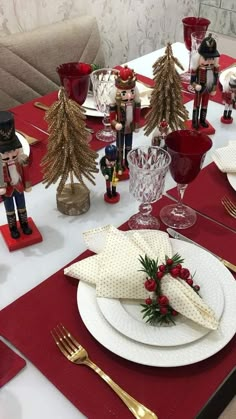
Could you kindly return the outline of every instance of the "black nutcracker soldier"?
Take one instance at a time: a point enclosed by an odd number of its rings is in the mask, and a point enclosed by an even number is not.
[[[29,179],[28,160],[28,156],[23,154],[22,145],[15,132],[14,117],[11,112],[1,111],[0,114],[0,154],[1,164],[0,187],[0,195],[4,203],[10,234],[12,238],[17,239],[20,237],[20,233],[17,227],[16,214],[16,208],[18,215],[21,229],[24,234],[28,235],[32,234],[32,229],[29,227],[28,222],[24,191],[29,192],[31,189],[31,184]]]
[[[106,192],[104,195],[104,200],[109,203],[115,203],[119,202],[120,198],[120,194],[116,191],[116,187],[119,179],[118,180],[117,173],[117,147],[114,145],[109,145],[105,147],[105,154],[100,161],[100,168],[106,182]]]
[[[219,72],[219,55],[220,57],[215,40],[210,33],[201,43],[196,54],[194,54],[191,63],[191,80],[190,82],[195,91],[192,119],[192,127],[197,130],[201,127],[208,128],[209,125],[206,121],[206,119],[209,97],[214,96],[216,93],[217,84]]]
[[[116,130],[117,134],[116,138],[117,152],[117,160],[119,171],[118,175],[120,180],[129,178],[128,173],[125,176],[125,172],[128,168],[127,154],[132,149],[133,137],[133,132],[138,132],[139,128],[141,103],[137,86],[136,85],[136,75],[132,69],[128,68],[128,66],[124,66],[119,72],[115,79],[115,88],[113,101],[110,106],[110,118],[112,127]]]

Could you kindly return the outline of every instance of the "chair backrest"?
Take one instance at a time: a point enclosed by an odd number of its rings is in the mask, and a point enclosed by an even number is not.
[[[90,63],[95,63],[104,67],[104,57],[101,46],[100,36],[97,24],[96,18],[89,16],[84,16],[41,27],[29,32],[19,33],[6,36],[0,38],[0,110],[5,110],[43,95],[44,95],[59,88],[60,83],[56,68],[60,64],[67,62],[80,61]]]

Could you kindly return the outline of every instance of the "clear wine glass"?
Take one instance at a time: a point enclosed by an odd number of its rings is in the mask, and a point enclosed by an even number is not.
[[[159,220],[155,217],[151,215],[152,208],[151,204],[161,198],[164,188],[165,178],[171,159],[169,153],[160,147],[150,146],[143,146],[132,149],[127,156],[129,167],[129,189],[132,195],[141,203],[139,206],[139,212],[131,217],[128,222],[130,229],[159,229],[160,225]]]
[[[164,224],[172,228],[183,229],[190,227],[195,224],[197,216],[195,211],[191,208],[183,204],[184,193],[188,184],[194,180],[200,171],[202,167],[206,153],[212,146],[212,140],[206,135],[197,131],[185,130],[171,132],[166,138],[166,142],[167,150],[171,156],[170,171],[171,175],[177,184],[178,198],[178,202],[164,207],[160,210],[160,218]]]
[[[190,84],[190,73],[191,51],[191,35],[193,32],[200,31],[204,31],[206,32],[210,23],[211,23],[209,19],[204,18],[200,17],[186,17],[182,19],[183,27],[183,34],[185,46],[188,49],[189,53],[189,62],[188,71],[182,74],[181,75],[181,81],[184,83]]]
[[[94,98],[97,109],[104,114],[103,122],[104,128],[96,133],[96,137],[100,140],[106,142],[112,142],[116,140],[116,132],[112,129],[110,121],[110,112],[111,96],[114,88],[115,82],[115,77],[118,73],[118,71],[110,68],[104,68],[93,71],[91,75],[91,78],[93,89]]]

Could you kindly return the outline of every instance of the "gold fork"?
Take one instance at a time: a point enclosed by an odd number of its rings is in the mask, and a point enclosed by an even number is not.
[[[221,202],[226,210],[232,217],[236,218],[236,205],[226,196],[224,196],[221,200]]]
[[[135,417],[139,419],[158,419],[155,413],[151,411],[143,405],[137,401],[120,387],[106,374],[95,364],[89,359],[87,351],[82,347],[79,343],[62,324],[55,326],[51,333],[58,347],[65,357],[71,362],[77,364],[81,364],[85,365],[89,367],[94,371],[111,387],[124,403]]]

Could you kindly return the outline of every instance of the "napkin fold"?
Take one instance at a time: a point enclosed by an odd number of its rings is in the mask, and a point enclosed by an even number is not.
[[[116,298],[138,300],[143,300],[148,297],[148,293],[144,286],[146,277],[146,273],[141,271],[142,267],[139,258],[146,255],[152,259],[158,259],[158,264],[165,263],[165,256],[172,257],[172,247],[167,233],[159,231],[146,231],[143,233],[135,231],[127,232],[123,232],[110,225],[105,227],[89,231],[84,234],[84,239],[89,249],[97,253],[97,254],[75,263],[65,269],[64,273],[69,276],[76,278],[96,286],[96,293],[97,297]],[[170,275],[165,275],[161,280],[161,287],[162,293],[168,297],[170,305],[177,311],[186,317],[203,326],[210,329],[217,329],[218,322],[213,311],[192,288],[182,280],[174,278]]]
[[[137,81],[136,84],[137,87],[139,92],[139,96],[141,101],[141,108],[145,108],[150,106],[150,100],[153,89],[152,88],[147,86],[143,83],[139,81]]]
[[[0,388],[2,387],[8,382],[16,375],[17,375],[20,370],[25,367],[26,363],[25,360],[16,353],[1,340],[0,341]]]
[[[216,149],[212,154],[212,158],[215,163],[221,172],[226,173],[236,173],[236,140],[234,141],[230,141],[228,145],[227,146]]]

